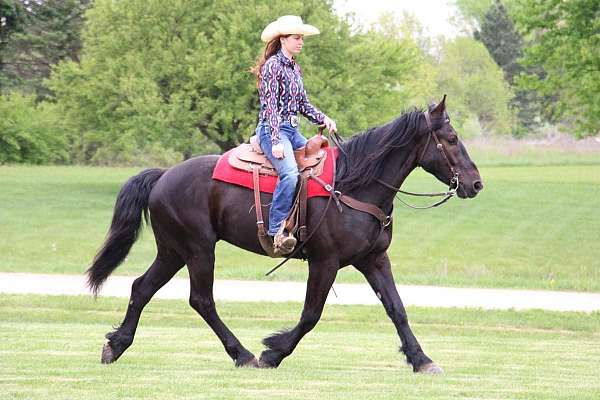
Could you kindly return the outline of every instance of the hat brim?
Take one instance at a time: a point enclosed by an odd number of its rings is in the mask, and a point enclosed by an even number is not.
[[[271,41],[277,37],[282,35],[299,34],[304,36],[308,36],[320,34],[319,29],[312,25],[308,24],[304,24],[286,27],[280,25],[277,20],[268,25],[263,31],[261,35],[261,40],[267,43]]]

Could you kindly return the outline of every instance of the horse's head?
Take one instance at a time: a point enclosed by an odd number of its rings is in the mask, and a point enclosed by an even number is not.
[[[484,188],[480,175],[476,166],[469,156],[466,149],[451,124],[445,106],[445,95],[439,104],[430,106],[428,111],[424,113],[424,124],[422,144],[418,161],[418,165],[436,177],[441,181],[456,189],[458,196],[462,198],[473,198]]]

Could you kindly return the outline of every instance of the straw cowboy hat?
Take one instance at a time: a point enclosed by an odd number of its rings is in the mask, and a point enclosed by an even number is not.
[[[304,24],[300,16],[287,15],[280,17],[266,26],[261,35],[261,40],[267,43],[269,42],[278,36],[292,34],[300,34],[306,36],[315,35],[321,32],[314,26],[308,24]]]

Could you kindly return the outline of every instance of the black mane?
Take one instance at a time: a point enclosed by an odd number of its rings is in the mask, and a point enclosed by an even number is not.
[[[417,132],[422,111],[415,109],[404,113],[395,120],[383,126],[371,128],[365,132],[357,134],[342,144],[337,162],[336,189],[347,192],[367,184],[383,172],[385,159],[390,152],[406,146],[411,142]]]

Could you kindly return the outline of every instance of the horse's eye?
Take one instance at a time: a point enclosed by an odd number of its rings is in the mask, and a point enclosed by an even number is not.
[[[457,137],[453,135],[448,138],[448,143],[452,145],[453,145],[457,144],[458,140],[458,138]]]

